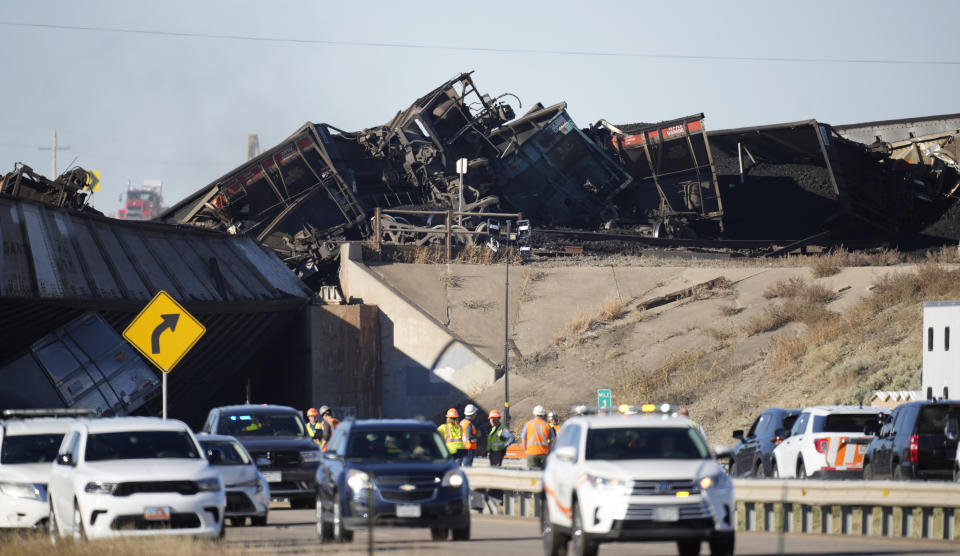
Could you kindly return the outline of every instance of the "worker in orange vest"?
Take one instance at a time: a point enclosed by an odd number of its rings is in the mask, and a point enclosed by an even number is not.
[[[544,469],[547,456],[556,438],[556,433],[545,418],[546,412],[542,405],[537,405],[533,410],[534,418],[525,423],[521,433],[521,445],[526,457],[527,467],[531,469]]]
[[[320,414],[322,421],[320,427],[321,450],[325,452],[326,451],[330,440],[335,429],[339,425],[340,421],[332,415],[332,411],[329,407],[324,405],[318,411]]]
[[[473,421],[477,413],[477,407],[472,404],[468,404],[464,409],[464,414],[465,418],[461,421],[460,426],[463,444],[463,450],[461,460],[461,465],[465,467],[471,467],[478,448],[478,431]]]

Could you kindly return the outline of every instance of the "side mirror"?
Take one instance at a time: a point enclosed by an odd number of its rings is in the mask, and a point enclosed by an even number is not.
[[[564,446],[557,449],[555,453],[557,458],[562,461],[572,462],[576,462],[577,456],[576,449],[572,446]]]
[[[719,460],[723,460],[727,459],[732,458],[733,454],[733,447],[728,445],[714,445],[714,453],[715,459]]]
[[[271,460],[265,457],[258,457],[255,462],[258,468],[259,467],[268,467],[272,464]]]
[[[944,429],[945,435],[947,439],[952,441],[957,440],[960,435],[960,424],[956,418],[950,418],[945,425]]]
[[[76,465],[73,459],[72,455],[67,453],[68,454],[59,454],[57,458],[57,463],[61,465],[74,466]]]
[[[224,459],[223,454],[221,450],[216,448],[212,448],[207,450],[207,458],[210,463],[214,465],[221,463]]]
[[[341,458],[334,452],[324,452],[323,454],[323,458],[329,460],[338,460]]]
[[[733,431],[732,436],[735,439],[742,440],[744,437],[744,431],[739,429]]]

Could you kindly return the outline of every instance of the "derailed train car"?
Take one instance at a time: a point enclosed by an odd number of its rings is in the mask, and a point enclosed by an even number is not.
[[[630,184],[632,178],[573,123],[562,103],[545,109],[539,105],[515,122],[513,108],[501,100],[510,94],[492,98],[477,90],[468,72],[451,79],[419,99],[384,125],[349,133],[327,124],[307,124],[279,145],[245,163],[162,214],[162,220],[252,235],[275,250],[302,278],[311,275],[321,263],[335,258],[337,241],[368,238],[372,230],[367,221],[374,209],[407,206],[458,210],[462,193],[464,211],[482,211],[490,207],[520,211],[558,225],[589,225],[615,216],[611,199]],[[464,158],[468,168],[462,187],[455,165]],[[467,226],[483,225],[466,221]]]
[[[681,237],[702,234],[717,235],[723,231],[723,205],[704,122],[703,113],[655,124],[634,124],[614,125],[602,120],[586,131],[616,160],[628,171],[635,181],[632,187],[625,189],[614,201],[619,210],[619,224],[646,231],[655,237]]]

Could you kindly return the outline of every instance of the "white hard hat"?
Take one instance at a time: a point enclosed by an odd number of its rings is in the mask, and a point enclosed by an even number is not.
[[[464,414],[467,416],[475,415],[478,411],[477,407],[472,404],[468,404],[464,409]]]
[[[533,415],[538,416],[542,416],[546,415],[546,411],[544,407],[542,405],[538,405],[533,408]]]

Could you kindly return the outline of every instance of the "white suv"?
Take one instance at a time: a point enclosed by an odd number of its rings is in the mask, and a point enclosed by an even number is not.
[[[55,459],[65,433],[77,420],[69,417],[93,414],[84,410],[7,410],[3,412],[4,419],[0,424],[0,528],[26,528],[42,526],[47,521],[49,514],[49,505],[47,497],[47,486],[50,478],[51,464]]]
[[[209,464],[190,429],[182,421],[140,417],[125,417],[94,420],[76,423],[65,436],[52,470],[49,486],[49,517],[52,536],[71,536],[76,539],[136,535],[170,534],[203,537],[222,537],[226,499],[223,482],[218,471]]]
[[[880,415],[890,411],[884,408],[852,406],[817,406],[804,409],[796,420],[787,437],[772,451],[774,476],[781,478],[820,478],[843,477],[862,478],[864,455],[873,436],[863,432],[877,423]]]
[[[713,555],[732,555],[734,547],[736,518],[732,481],[715,458],[696,424],[685,418],[658,412],[647,406],[643,406],[649,413],[637,415],[600,415],[569,418],[560,429],[556,445],[548,457],[543,477],[544,494],[541,524],[545,553],[550,556],[564,553],[571,540],[575,556],[596,554],[600,542],[676,540],[681,555],[699,555],[702,541],[708,541]]]

